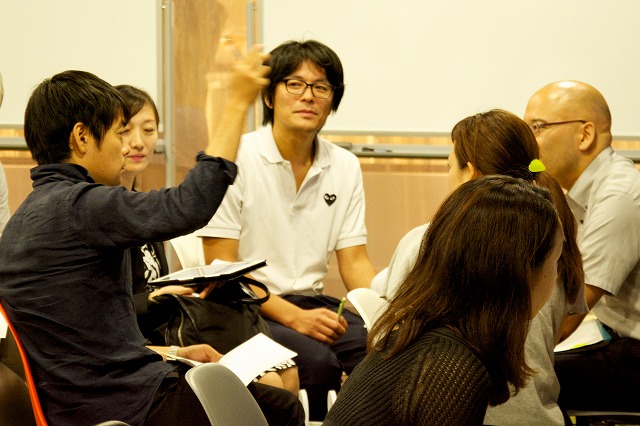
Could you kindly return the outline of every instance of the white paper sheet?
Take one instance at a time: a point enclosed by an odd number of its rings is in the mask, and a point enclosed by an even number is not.
[[[290,350],[276,342],[262,333],[261,332],[235,348],[223,356],[218,362],[225,366],[237,375],[246,386],[261,373],[274,366],[296,356],[296,352]],[[194,367],[203,363],[179,356],[170,358]]]
[[[297,353],[283,346],[261,333],[246,341],[226,354],[220,359],[219,363],[224,365],[232,371],[247,385],[262,372],[297,355]]]
[[[557,345],[554,349],[555,353],[579,348],[595,344],[601,342],[606,338],[610,338],[610,336],[603,336],[603,330],[597,319],[592,315],[586,317],[576,330],[566,339]]]

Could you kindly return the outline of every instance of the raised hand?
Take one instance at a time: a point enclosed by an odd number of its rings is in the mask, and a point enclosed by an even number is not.
[[[230,99],[236,100],[248,104],[253,103],[261,89],[269,84],[268,75],[270,71],[270,67],[263,65],[270,55],[262,53],[262,46],[257,45],[248,51],[246,56],[240,58],[234,62],[228,89]]]

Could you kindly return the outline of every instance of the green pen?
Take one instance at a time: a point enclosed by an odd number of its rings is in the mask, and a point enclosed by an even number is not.
[[[339,322],[341,315],[342,317],[342,313],[346,300],[346,298],[342,297],[344,298],[342,298],[337,311],[338,319]]]

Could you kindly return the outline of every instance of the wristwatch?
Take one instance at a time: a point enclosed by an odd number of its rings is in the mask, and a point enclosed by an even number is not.
[[[180,348],[181,347],[173,345],[169,347],[169,348],[167,356],[167,359],[176,359],[177,355],[177,353]]]

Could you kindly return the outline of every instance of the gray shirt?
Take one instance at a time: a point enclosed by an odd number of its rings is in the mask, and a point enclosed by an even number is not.
[[[581,175],[567,195],[569,205],[575,217],[578,228],[578,243],[582,254],[585,277],[585,283],[605,290],[611,294],[603,296],[593,309],[593,313],[604,323],[625,337],[640,339],[640,173],[631,161],[616,154],[611,148],[607,148],[597,156]]]

